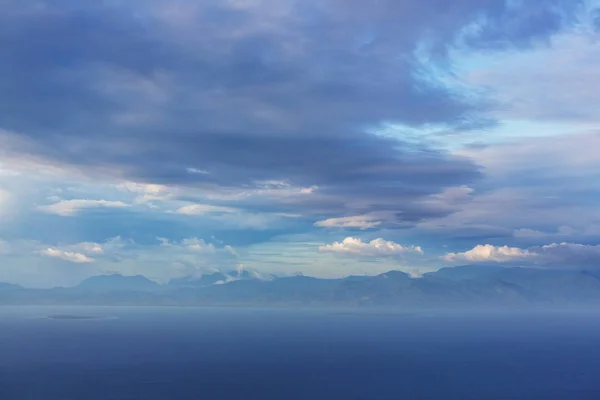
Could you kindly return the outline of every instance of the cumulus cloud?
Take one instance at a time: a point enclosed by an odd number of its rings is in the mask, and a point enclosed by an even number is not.
[[[318,221],[314,223],[314,226],[320,227],[331,228],[357,228],[363,230],[377,227],[382,224],[381,220],[374,216],[362,215],[364,216],[357,216],[334,218]]]
[[[424,251],[418,246],[404,246],[391,241],[386,241],[380,237],[369,242],[363,242],[360,238],[348,237],[341,242],[335,242],[332,244],[318,247],[320,252],[337,254],[346,256],[369,257],[393,257],[402,256],[408,253],[414,253],[422,255]]]
[[[130,205],[120,201],[95,200],[81,199],[74,199],[72,200],[63,200],[50,205],[39,206],[38,209],[46,213],[55,214],[62,216],[73,216],[85,209],[104,208],[118,208],[129,207]]]
[[[485,263],[489,262],[502,263],[518,263],[553,267],[570,268],[570,267],[597,268],[600,264],[600,245],[588,245],[563,242],[540,246],[536,246],[525,249],[505,246],[499,247],[487,244],[485,245],[477,245],[473,249],[460,253],[449,253],[442,257],[444,260],[451,263]]]
[[[484,245],[476,245],[473,249],[460,253],[449,253],[442,257],[446,261],[456,263],[466,262],[466,263],[489,262],[505,262],[523,260],[530,258],[534,255],[528,251],[513,247],[504,246],[500,247],[493,246],[493,245],[486,244]]]
[[[540,259],[539,263],[557,266],[569,267],[576,266],[590,268],[600,268],[600,245],[588,245],[573,243],[561,242],[534,248],[530,250],[536,253]]]
[[[172,278],[219,270],[231,272],[240,261],[240,256],[234,247],[221,242],[217,245],[195,237],[174,240],[163,238],[151,243],[137,243],[128,238],[116,237],[99,242],[59,243],[46,243],[29,240],[0,240],[0,256],[3,267],[0,271],[0,281],[5,280],[27,285],[34,281],[36,286],[75,284],[86,277],[109,272],[130,275],[141,274],[158,281],[165,282]],[[89,264],[84,270],[68,268],[76,264]],[[64,263],[49,262],[50,259],[68,261]],[[14,264],[11,260],[19,261]]]
[[[75,263],[89,263],[97,261],[99,256],[101,258],[105,256],[110,257],[114,257],[115,253],[125,246],[125,242],[120,237],[116,237],[107,240],[102,244],[94,242],[83,242],[71,244],[63,244],[52,247],[47,247],[39,251],[40,254],[49,257],[57,258]],[[28,243],[29,246],[37,246],[40,244],[34,243]]]
[[[67,261],[75,263],[91,263],[95,261],[94,259],[87,256],[81,253],[71,252],[62,251],[54,248],[47,248],[41,252],[41,254],[48,257],[57,258]]]

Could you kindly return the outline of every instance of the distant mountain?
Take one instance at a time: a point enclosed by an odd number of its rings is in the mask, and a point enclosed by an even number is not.
[[[275,279],[275,276],[268,274],[263,274],[251,269],[241,269],[225,273],[221,272],[217,272],[195,276],[190,276],[174,279],[168,282],[168,288],[199,288],[212,285],[228,283],[239,280],[254,280],[269,281]]]
[[[0,284],[0,304],[83,304],[106,305],[169,305],[192,306],[226,305],[247,306],[333,306],[413,308],[422,307],[523,307],[536,305],[555,306],[582,304],[600,306],[600,275],[582,271],[475,266],[442,269],[419,278],[412,278],[403,272],[393,271],[375,276],[351,276],[340,279],[321,279],[299,275],[279,278],[263,275],[251,270],[241,270],[227,273],[217,272],[200,276],[175,279],[165,285],[160,285],[142,276],[103,275],[90,278],[73,288],[58,288],[42,290],[25,289],[14,285]]]
[[[224,283],[230,281],[231,277],[223,273],[219,272],[215,272],[215,273],[199,275],[200,276],[188,276],[180,278],[173,279],[168,282],[168,287],[173,288],[199,288],[208,286],[213,285],[219,283]]]
[[[562,270],[552,270],[537,268],[514,268],[479,266],[464,266],[452,268],[443,268],[436,272],[426,274],[427,278],[439,278],[453,281],[480,288],[487,284],[494,283],[500,283],[518,288],[528,300],[541,302],[584,301],[600,299],[600,275],[584,271]]]
[[[267,273],[263,273],[253,269],[245,268],[240,268],[242,269],[230,271],[227,275],[231,277],[234,280],[253,280],[251,279],[266,281],[270,281],[276,279],[277,277],[273,275]]]
[[[149,292],[161,289],[161,286],[155,282],[141,275],[131,276],[125,276],[117,274],[113,274],[111,275],[102,275],[89,278],[80,283],[76,288],[81,291],[98,292],[131,291],[136,291]]]
[[[0,292],[5,291],[12,291],[24,289],[22,287],[18,285],[0,282]]]
[[[427,277],[436,277],[456,281],[479,278],[491,278],[497,276],[509,268],[504,267],[483,265],[484,266],[467,265],[469,266],[446,267],[434,272],[423,274]]]

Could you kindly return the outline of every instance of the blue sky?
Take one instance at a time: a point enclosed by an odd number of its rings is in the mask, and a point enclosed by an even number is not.
[[[371,274],[397,269],[416,275],[445,266],[488,263],[556,268],[592,268],[600,266],[600,129],[597,109],[600,99],[600,2],[569,0],[456,0],[296,1],[266,0],[36,1],[10,0],[0,3],[0,280],[31,286],[72,285],[89,276],[104,273],[143,274],[162,283],[173,277],[244,267],[281,275],[299,273],[324,277]]]

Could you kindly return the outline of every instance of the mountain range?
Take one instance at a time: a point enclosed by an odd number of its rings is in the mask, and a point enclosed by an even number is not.
[[[104,275],[88,278],[75,287],[60,287],[49,289],[30,289],[8,283],[0,283],[0,305],[153,305],[198,306],[226,305],[231,306],[361,306],[366,307],[389,306],[400,308],[433,307],[453,308],[458,307],[518,307],[531,305],[564,306],[577,304],[600,305],[600,274],[586,271],[494,267],[484,266],[464,266],[462,267],[446,268],[414,278],[400,271],[392,271],[374,276],[353,276],[337,279],[322,279],[304,276],[277,277],[247,270],[236,271],[228,273],[219,272],[175,279],[162,285],[142,276]]]

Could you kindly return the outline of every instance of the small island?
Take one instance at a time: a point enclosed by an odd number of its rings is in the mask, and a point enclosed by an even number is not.
[[[80,315],[62,314],[59,314],[55,315],[51,315],[46,317],[47,319],[62,320],[81,320],[96,319],[100,319],[101,317],[90,316]]]

